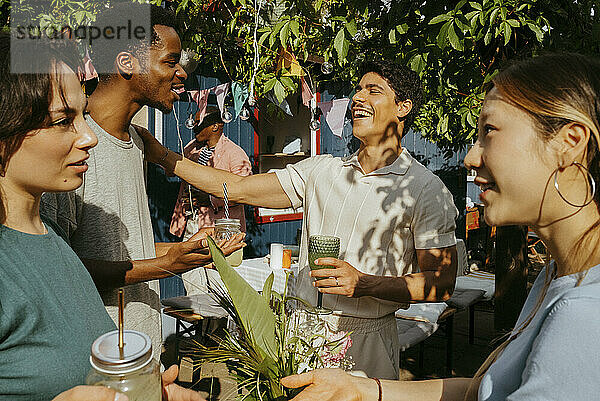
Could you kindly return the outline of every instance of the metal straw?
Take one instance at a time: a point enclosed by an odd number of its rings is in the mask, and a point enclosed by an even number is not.
[[[228,199],[227,186],[225,182],[224,181],[223,186],[224,202],[224,206],[225,218],[229,220],[229,216]]]
[[[124,343],[124,293],[122,287],[118,291],[118,319],[119,341],[119,348],[120,358],[123,359],[124,357],[123,353]]]

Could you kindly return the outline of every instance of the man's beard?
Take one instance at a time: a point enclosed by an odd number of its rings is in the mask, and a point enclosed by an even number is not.
[[[156,93],[156,85],[153,85],[147,74],[145,74],[140,77],[140,85],[141,91],[144,95],[144,99],[143,104],[149,107],[155,108],[166,114],[172,113],[172,108],[164,102],[159,101],[161,100],[154,99],[147,95]],[[169,90],[169,96],[171,93]]]

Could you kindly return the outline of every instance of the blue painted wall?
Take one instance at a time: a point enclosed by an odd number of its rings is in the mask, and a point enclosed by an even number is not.
[[[457,152],[444,157],[444,152],[434,144],[426,140],[418,133],[410,130],[403,139],[403,144],[421,163],[440,176],[454,196],[458,211],[464,211],[464,199],[466,192],[466,171],[461,167],[466,151]],[[179,178],[167,177],[161,169],[153,165],[148,165],[148,187],[149,201],[156,241],[171,242],[180,240],[168,232],[169,225],[179,186]],[[246,207],[248,245],[244,252],[246,257],[262,256],[268,253],[271,242],[281,242],[287,244],[295,244],[297,231],[301,226],[301,220],[294,221],[257,224],[254,220],[254,210],[250,207]],[[179,134],[184,147],[192,138],[192,132],[185,127],[184,123],[189,114],[197,112],[197,105],[193,102],[176,102],[175,113],[165,114],[162,121],[154,121],[154,114],[150,112],[149,125],[151,133],[157,124],[163,124],[163,141],[170,149],[181,153],[177,127],[176,114],[179,120]],[[349,117],[341,138],[334,136],[323,119],[321,126],[321,153],[328,153],[337,156],[348,156],[358,149],[358,142],[352,135],[352,129]],[[225,125],[225,135],[244,149],[249,156],[253,165],[254,130],[248,122],[237,119]],[[185,291],[181,280],[177,277],[161,279],[161,298],[183,295]],[[199,89],[209,88],[221,83],[215,78],[201,77],[198,81]],[[464,219],[457,223],[463,230],[457,229],[457,235],[464,239]],[[332,100],[334,96],[325,91],[322,96],[322,101]]]

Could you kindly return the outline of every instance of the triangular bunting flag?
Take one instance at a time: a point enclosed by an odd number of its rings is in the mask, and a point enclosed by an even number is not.
[[[234,103],[234,118],[237,118],[249,95],[248,88],[243,84],[239,82],[233,82],[231,86]]]
[[[304,72],[301,66],[297,60],[294,54],[282,48],[279,53],[278,57],[277,70],[278,71],[283,67],[288,71],[283,74],[283,76],[303,76]]]
[[[302,99],[303,103],[306,107],[310,107],[310,102],[314,95],[313,94],[311,89],[305,79],[301,75],[300,79],[301,81],[302,95]]]
[[[206,111],[208,100],[209,94],[212,89],[205,89],[200,91],[194,90],[189,90],[188,93],[190,97],[196,102],[199,108],[200,115],[197,124],[199,124],[203,121]]]
[[[285,98],[280,104],[276,99],[275,97],[272,93],[268,93],[266,98],[276,105],[285,112],[288,116],[293,116],[293,114],[290,107],[288,103]]]
[[[331,101],[325,102],[320,102],[318,105],[322,112],[328,125],[331,130],[333,134],[341,138],[342,136],[342,132],[344,127],[346,110],[350,101],[350,98],[344,98],[342,99],[336,99]]]
[[[229,83],[221,84],[211,89],[213,89],[217,99],[217,103],[221,113],[222,115],[224,111],[225,98],[229,92],[230,86],[231,83],[227,82]]]

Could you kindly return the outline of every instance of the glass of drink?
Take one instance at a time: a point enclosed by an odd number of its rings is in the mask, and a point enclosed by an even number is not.
[[[340,239],[334,236],[316,235],[309,236],[308,253],[308,259],[311,270],[326,269],[333,268],[330,266],[315,264],[315,261],[320,258],[330,257],[333,258],[338,258],[340,249]],[[328,314],[333,312],[331,310],[322,306],[322,302],[323,294],[318,291],[317,306],[314,310],[315,313],[320,314]]]
[[[230,238],[236,234],[241,233],[241,224],[239,219],[215,219],[215,239],[217,242],[222,240],[226,240]],[[243,249],[238,249],[231,254],[226,257],[227,262],[233,267],[237,267],[242,263],[243,257]]]
[[[86,384],[103,386],[111,388],[128,396],[130,401],[160,401],[162,397],[161,379],[158,361],[152,358],[152,346],[150,338],[145,334],[137,331],[129,330],[124,330],[124,347],[119,349],[119,331],[115,330],[105,334],[96,339],[92,345],[90,360],[92,367],[86,379]]]

